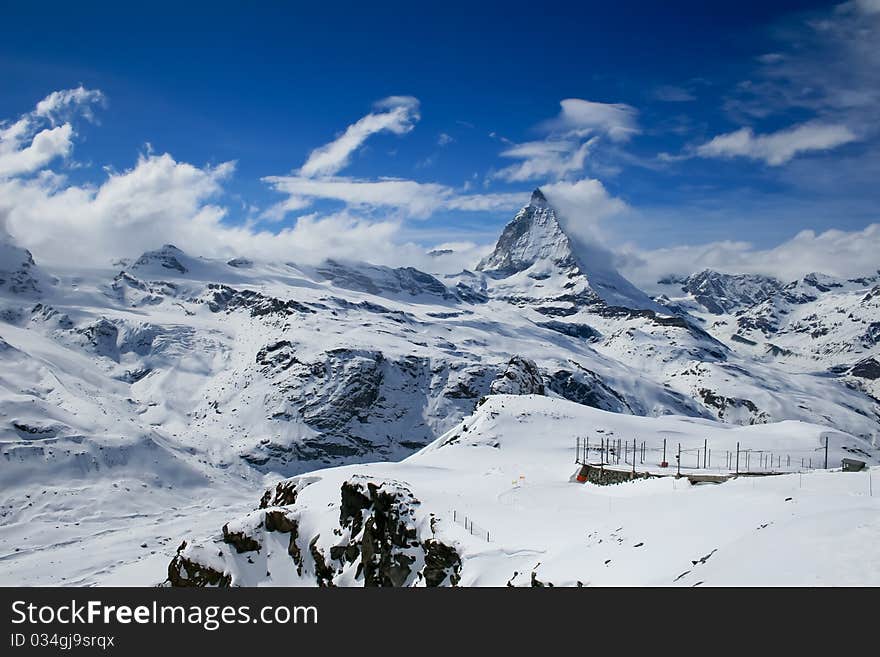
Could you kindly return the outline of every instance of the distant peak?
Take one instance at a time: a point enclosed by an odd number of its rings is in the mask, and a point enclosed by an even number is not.
[[[541,188],[536,188],[532,193],[529,205],[535,208],[544,208],[548,207],[548,203],[545,196],[540,189]]]

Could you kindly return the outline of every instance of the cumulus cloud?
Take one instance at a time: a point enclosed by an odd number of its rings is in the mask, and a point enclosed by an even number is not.
[[[558,116],[539,125],[539,130],[547,134],[543,139],[518,144],[503,140],[510,146],[500,153],[501,157],[518,160],[519,162],[490,173],[490,179],[499,179],[510,182],[537,180],[559,180],[584,169],[586,159],[595,145],[602,139],[623,143],[639,132],[636,121],[637,111],[631,106],[619,103],[611,104],[571,98],[560,101],[561,110]]]
[[[67,157],[72,149],[73,128],[69,122],[58,125],[58,119],[63,116],[72,116],[76,113],[92,118],[89,104],[104,101],[100,91],[89,90],[81,87],[53,92],[38,103],[33,111],[22,116],[12,124],[0,124],[0,179],[34,172],[44,167],[57,158]]]
[[[61,267],[72,263],[102,265],[121,257],[132,257],[169,241],[192,254],[217,257],[244,255],[255,259],[315,263],[327,258],[364,259],[383,264],[409,264],[437,271],[474,264],[485,246],[459,242],[450,254],[429,256],[423,246],[410,240],[413,233],[406,225],[407,218],[428,216],[441,209],[468,211],[512,210],[526,202],[526,194],[467,194],[443,184],[388,178],[363,180],[333,175],[371,133],[386,131],[402,134],[418,119],[418,100],[393,96],[377,103],[372,112],[347,128],[337,140],[312,152],[303,168],[310,175],[271,176],[264,180],[287,198],[261,214],[251,211],[244,221],[228,217],[223,188],[235,171],[235,162],[200,167],[148,149],[131,168],[120,171],[105,169],[105,177],[94,184],[76,184],[47,168],[54,158],[69,156],[75,135],[70,123],[43,127],[63,116],[74,116],[74,110],[103,100],[103,94],[81,88],[51,93],[31,112],[13,123],[0,124],[0,211],[5,229],[42,262]],[[337,212],[299,216],[292,225],[272,230],[261,229],[257,220],[281,220],[290,212],[306,210],[315,199],[333,199],[346,206]]]
[[[72,147],[72,126],[67,124],[43,130],[35,134],[28,145],[23,146],[18,123],[7,130],[0,132],[0,179],[8,177],[32,172],[42,168],[57,157],[67,157]]]
[[[761,249],[746,241],[721,241],[698,245],[689,245],[647,250],[630,243],[618,250],[617,265],[628,278],[645,290],[658,291],[657,281],[668,275],[686,275],[707,268],[730,273],[756,273],[775,277],[785,282],[793,280],[812,272],[820,272],[843,278],[857,277],[876,273],[880,267],[877,256],[880,251],[880,225],[876,223],[855,231],[830,230],[818,233],[811,230],[802,231],[790,239],[772,248]]]
[[[38,103],[34,112],[35,116],[43,117],[54,123],[60,116],[69,114],[71,110],[75,109],[88,119],[93,121],[94,117],[90,107],[91,104],[102,104],[106,100],[101,90],[90,90],[80,86],[76,88],[54,91]]]
[[[329,176],[336,174],[349,164],[352,155],[371,135],[385,131],[400,135],[410,132],[419,118],[419,101],[415,98],[407,96],[392,96],[375,103],[375,111],[364,116],[353,124],[349,125],[343,133],[333,141],[312,151],[306,161],[299,170],[299,174],[304,177]]]
[[[564,228],[568,234],[584,243],[601,243],[603,239],[600,228],[601,222],[627,210],[628,206],[624,201],[611,195],[600,181],[595,179],[583,179],[573,182],[559,182],[540,186],[542,191],[553,206],[557,210]]]
[[[698,156],[709,158],[725,158],[742,157],[763,161],[771,166],[778,166],[786,163],[800,153],[815,151],[826,151],[859,139],[846,125],[815,122],[805,123],[771,133],[758,135],[748,126],[733,132],[719,135],[707,142],[696,147],[695,152]]]
[[[6,216],[6,226],[17,242],[33,251],[40,262],[56,266],[76,264],[105,265],[119,257],[135,257],[145,250],[171,242],[191,254],[224,258],[239,254],[259,260],[290,261],[308,264],[330,257],[361,260],[365,258],[377,263],[427,265],[431,262],[421,245],[400,241],[400,220],[371,220],[345,211],[322,216],[315,214],[299,217],[295,225],[277,231],[259,230],[251,223],[230,224],[224,221],[228,210],[217,202],[223,191],[223,184],[234,171],[234,162],[203,168],[177,161],[168,154],[141,156],[131,169],[110,174],[99,186],[70,185],[63,177],[48,175],[0,182],[0,215]]]

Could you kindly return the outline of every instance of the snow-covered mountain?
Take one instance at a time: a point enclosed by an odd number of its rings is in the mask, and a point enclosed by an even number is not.
[[[737,479],[718,486],[697,486],[672,478],[640,480],[617,486],[585,486],[573,482],[572,448],[578,437],[672,436],[691,451],[707,440],[719,451],[758,442],[768,449],[819,448],[828,432],[821,427],[795,422],[749,428],[690,418],[645,418],[612,413],[538,395],[490,397],[476,412],[434,443],[400,463],[378,463],[321,470],[280,482],[256,499],[250,512],[227,520],[206,538],[184,540],[168,567],[169,583],[179,586],[250,586],[268,584],[288,586],[546,586],[633,585],[687,586],[706,585],[868,585],[880,582],[880,569],[873,545],[880,536],[880,499],[868,496],[867,476],[839,472]],[[833,461],[865,447],[862,441],[831,432]],[[653,449],[647,458],[654,461],[661,456]]]
[[[791,372],[821,373],[851,387],[859,389],[876,399],[880,397],[880,365],[880,274],[854,279],[842,280],[823,274],[813,273],[786,284],[765,277],[746,275],[733,276],[709,270],[683,280],[664,279],[661,283],[678,289],[686,295],[677,297],[672,289],[663,297],[670,306],[701,320],[708,332],[751,361],[771,363]]]
[[[564,231],[554,208],[550,206],[540,189],[535,189],[529,202],[504,229],[492,253],[477,264],[477,270],[485,273],[493,279],[496,296],[516,302],[525,299],[590,306],[597,309],[607,306],[637,310],[642,309],[664,312],[662,308],[623,277],[611,266],[608,255],[596,248],[590,249],[583,245],[578,248],[573,240]]]
[[[669,277],[658,282],[659,284],[679,286],[681,291],[687,294],[696,305],[690,305],[691,309],[703,309],[709,313],[721,315],[750,307],[767,299],[780,291],[783,285],[774,278],[755,274],[743,274],[731,275],[707,269],[683,278]]]
[[[105,268],[71,268],[44,273],[30,255],[4,236],[0,268],[0,426],[2,447],[0,552],[3,581],[53,582],[56,572],[75,582],[119,582],[157,569],[181,534],[199,534],[250,505],[249,492],[322,467],[400,460],[429,445],[469,418],[485,395],[536,395],[646,420],[670,415],[742,425],[798,421],[839,431],[868,444],[880,431],[880,409],[871,385],[856,385],[857,373],[872,377],[876,343],[850,343],[869,330],[876,303],[852,281],[838,288],[819,278],[813,301],[806,301],[807,289],[748,279],[694,287],[665,306],[650,299],[614,270],[606,253],[571,239],[539,190],[504,230],[492,254],[475,268],[452,276],[352,262],[328,261],[318,266],[199,258],[168,245]],[[775,320],[773,344],[787,350],[784,327],[804,308],[833,298],[860,319],[828,323],[819,343],[838,349],[845,372],[793,364],[791,357],[768,357],[756,337]],[[47,552],[69,565],[56,571],[44,568]],[[713,294],[719,315],[705,305]],[[754,316],[755,328],[739,326]]]

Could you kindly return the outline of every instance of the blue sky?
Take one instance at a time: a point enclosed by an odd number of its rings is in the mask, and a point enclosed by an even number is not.
[[[102,184],[151,164],[169,178],[170,189],[138,187],[138,201],[149,206],[148,194],[171,196],[187,183],[198,190],[150,213],[126,207],[138,245],[187,220],[247,230],[237,234],[244,252],[268,245],[270,234],[301,227],[298,242],[319,253],[350,255],[374,239],[408,247],[372,252],[377,261],[445,242],[459,243],[464,258],[488,244],[536,185],[554,185],[575,229],[604,242],[634,271],[640,258],[691,245],[688,257],[707,257],[706,245],[748,242],[704,262],[754,269],[774,249],[804,230],[858,233],[878,220],[876,103],[880,96],[875,49],[880,9],[874,0],[840,4],[780,1],[756,3],[479,3],[382,3],[380,8],[357,3],[152,3],[148,9],[97,3],[18,4],[5,7],[0,33],[0,116],[8,126],[31,113],[28,138],[67,121],[72,125],[70,148],[44,166],[17,172],[0,192],[9,231],[36,251],[53,257],[49,232],[108,229],[113,217],[98,219]],[[304,176],[310,156],[355,125],[352,147],[327,166]],[[36,205],[59,213],[64,192],[84,218],[45,223],[42,235],[26,234]],[[66,100],[57,115],[34,116],[35,104],[53,91],[81,88],[101,95]],[[414,183],[411,189],[387,189],[368,186],[389,179]],[[219,239],[223,251],[235,250],[234,234]],[[200,241],[190,226],[176,239]],[[95,244],[102,255],[117,243]],[[326,245],[315,235],[334,234]],[[436,196],[427,206],[412,202]],[[813,246],[817,258],[828,245]]]

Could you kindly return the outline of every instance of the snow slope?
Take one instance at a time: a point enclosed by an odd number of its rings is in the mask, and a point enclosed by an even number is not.
[[[7,235],[0,236],[0,486],[3,492],[0,522],[0,583],[105,582],[141,559],[167,559],[182,528],[212,527],[238,509],[249,507],[249,492],[275,481],[328,466],[401,460],[436,440],[472,413],[479,400],[491,393],[539,394],[625,415],[659,418],[675,415],[749,426],[793,420],[831,428],[870,442],[880,431],[880,404],[868,382],[876,346],[853,346],[842,373],[757,354],[709,321],[697,308],[686,314],[648,299],[601,259],[569,239],[539,191],[506,228],[493,254],[476,269],[449,276],[361,263],[329,261],[313,267],[239,259],[210,260],[164,245],[134,260],[92,269],[75,266],[47,273]],[[830,324],[823,339],[842,345],[855,338],[849,323]],[[874,302],[857,303],[857,282],[844,289],[868,323]],[[194,515],[190,524],[162,511],[173,506]],[[41,558],[60,562],[58,569],[41,568]],[[126,532],[144,541],[126,544]],[[727,322],[731,315],[712,316],[712,321]]]
[[[738,478],[719,485],[696,485],[670,477],[603,487],[572,482],[575,438],[643,438],[654,444],[664,436],[693,449],[707,439],[719,452],[740,443],[776,450],[818,450],[829,432],[822,427],[795,422],[745,428],[682,417],[646,418],[610,413],[539,395],[489,397],[470,417],[429,446],[399,463],[378,463],[321,470],[282,482],[265,493],[259,509],[229,522],[209,538],[189,540],[168,567],[171,581],[178,585],[402,585],[526,586],[547,585],[875,585],[880,583],[880,561],[875,548],[880,532],[880,497],[869,497],[869,476],[880,476],[877,451],[868,459],[876,467],[860,474],[824,471],[800,475]],[[830,431],[831,461],[869,447],[861,440]]]

